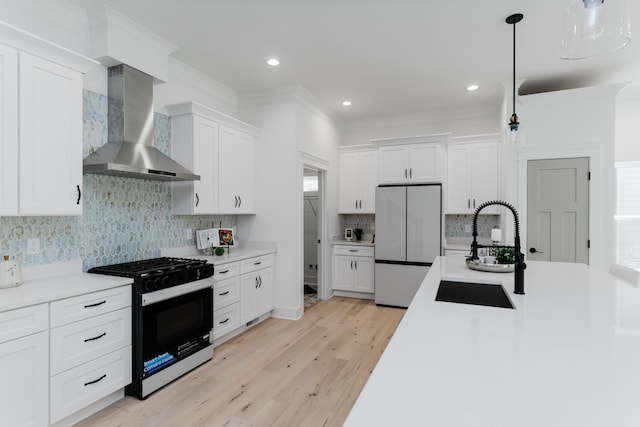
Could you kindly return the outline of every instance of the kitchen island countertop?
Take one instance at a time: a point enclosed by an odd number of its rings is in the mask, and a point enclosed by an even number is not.
[[[472,271],[466,268],[459,257],[439,257],[431,268],[347,419],[345,426],[514,426],[640,426],[640,289],[619,280],[603,271],[582,264],[556,263],[529,261],[525,276],[525,295],[514,295],[513,290],[513,275]],[[502,283],[516,310],[434,301],[440,279],[467,281],[477,279]]]

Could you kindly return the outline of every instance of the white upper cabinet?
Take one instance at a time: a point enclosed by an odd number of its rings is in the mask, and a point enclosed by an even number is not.
[[[83,73],[99,63],[8,25],[0,23],[0,38],[5,44],[0,45],[0,157],[0,215],[78,215],[82,213],[82,105]]]
[[[375,197],[377,161],[377,151],[373,148],[353,151],[343,152],[339,153],[339,200],[338,213],[343,214],[353,214],[364,213],[369,214],[375,212]]]
[[[24,215],[80,215],[82,211],[82,74],[22,52],[18,55],[20,59],[19,85],[20,99],[19,118],[20,138],[20,196],[19,200],[20,213]]]
[[[227,126],[220,126],[220,140],[218,166],[219,174],[219,193],[220,213],[254,213],[255,162],[254,157],[254,148],[255,140],[253,136]]]
[[[497,142],[479,142],[477,143],[453,143],[449,145],[447,161],[448,170],[447,175],[447,213],[454,214],[472,214],[480,204],[499,198],[499,175],[498,146]],[[481,214],[498,214],[498,207],[491,206],[482,210]]]
[[[18,113],[17,107],[18,103],[18,55],[16,50],[0,43],[0,169],[0,215],[16,215],[18,211]]]
[[[185,181],[172,183],[173,214],[208,214],[218,212],[218,175],[216,161],[218,154],[219,132],[219,125],[211,120],[195,115],[182,115],[172,117],[172,158],[202,178],[198,181]]]
[[[443,156],[442,143],[448,139],[449,134],[437,134],[412,137],[377,139],[370,141],[378,146],[378,160],[377,181],[379,185],[396,184],[429,183],[442,182],[443,176],[442,164]]]
[[[172,202],[174,214],[249,214],[255,212],[254,199],[255,176],[254,169],[255,138],[259,129],[199,104],[190,102],[166,106],[172,121],[172,158],[202,177],[200,181],[172,182]]]

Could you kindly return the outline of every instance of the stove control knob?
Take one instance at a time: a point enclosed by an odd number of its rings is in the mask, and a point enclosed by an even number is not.
[[[153,283],[151,279],[148,279],[144,281],[144,290],[147,291],[151,291],[153,286]]]
[[[162,281],[162,279],[160,278],[156,278],[153,285],[154,289],[161,289]]]
[[[166,288],[170,286],[171,284],[169,276],[164,276],[162,279],[162,288]]]

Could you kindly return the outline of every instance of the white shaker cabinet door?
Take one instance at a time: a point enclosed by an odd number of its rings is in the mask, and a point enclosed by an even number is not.
[[[20,104],[19,110],[20,136],[20,213],[24,215],[80,215],[82,211],[82,73],[22,52],[19,54]]]
[[[39,333],[0,344],[0,425],[23,427],[35,427],[48,425],[49,391],[48,356],[48,331]]]
[[[220,125],[218,165],[219,175],[219,207],[221,213],[254,213],[254,189],[255,185],[254,137],[226,126]]]
[[[18,211],[18,114],[17,108],[18,104],[18,55],[16,50],[0,43],[0,215],[16,215]]]

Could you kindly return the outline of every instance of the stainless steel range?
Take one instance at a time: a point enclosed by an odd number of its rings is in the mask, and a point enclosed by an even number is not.
[[[166,257],[92,268],[87,272],[133,278],[134,283],[132,287],[133,299],[132,334],[133,350],[132,383],[125,388],[125,393],[143,399],[163,386],[212,358],[213,354],[213,347],[210,341],[213,324],[213,281],[214,265],[199,260]]]

